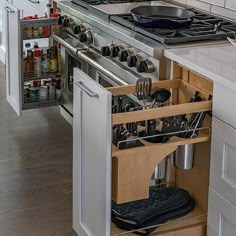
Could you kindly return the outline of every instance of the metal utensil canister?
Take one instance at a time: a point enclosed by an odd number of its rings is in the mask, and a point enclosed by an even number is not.
[[[165,179],[166,175],[166,158],[162,160],[159,164],[160,165],[157,165],[154,171],[152,176],[152,180],[157,180],[155,181]]]
[[[194,156],[194,144],[187,144],[179,146],[178,147],[175,153],[174,160],[174,166],[179,169],[185,170],[189,170],[193,168]]]

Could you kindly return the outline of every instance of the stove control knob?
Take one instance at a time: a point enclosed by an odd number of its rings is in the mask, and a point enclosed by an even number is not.
[[[154,65],[152,61],[149,59],[145,59],[145,72],[148,73],[152,73],[156,70]]]
[[[85,31],[86,37],[87,38],[86,41],[88,43],[92,43],[93,41],[93,37],[92,33],[90,29],[89,29]]]
[[[119,57],[119,61],[124,62],[122,61],[126,61],[128,57],[128,53],[127,50],[121,50],[120,52],[119,50],[118,57]]]
[[[113,58],[117,57],[119,53],[120,50],[119,47],[114,45],[115,46],[111,46],[110,51],[110,56]]]
[[[87,30],[86,26],[82,23],[80,25],[79,23],[80,30],[81,32],[85,32]]]
[[[81,33],[81,29],[80,25],[74,25],[73,28],[73,32],[74,34],[78,34]]]
[[[126,48],[122,45],[116,45],[112,43],[110,47],[111,52],[110,55],[112,58],[116,57],[120,57],[119,56],[120,51],[124,51],[125,49]]]
[[[136,68],[139,73],[141,73],[145,72],[145,67],[146,69],[145,62],[144,60],[139,61],[139,59],[136,64]]]
[[[137,62],[137,58],[136,55],[129,55],[127,59],[127,63],[129,67],[135,67]]]
[[[111,51],[109,46],[104,46],[101,48],[101,52],[102,56],[109,56],[111,52]]]
[[[82,42],[86,42],[87,40],[87,36],[85,32],[83,32],[79,34],[79,41]]]
[[[133,56],[134,54],[134,52],[132,48],[127,49],[123,49],[123,48],[119,51],[118,56],[120,61],[122,62],[123,61],[127,61],[127,60],[129,56]]]
[[[63,27],[70,27],[70,22],[68,18],[65,18],[63,22]]]
[[[75,23],[73,19],[74,18],[68,18],[70,23],[71,28],[73,25],[75,25]]]

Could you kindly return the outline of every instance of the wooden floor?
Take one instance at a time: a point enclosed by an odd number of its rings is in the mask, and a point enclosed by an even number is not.
[[[5,100],[5,70],[2,64],[0,66],[0,236],[72,236],[76,235],[72,228],[72,128],[59,114],[58,108],[48,108],[25,111],[22,118],[19,118]]]

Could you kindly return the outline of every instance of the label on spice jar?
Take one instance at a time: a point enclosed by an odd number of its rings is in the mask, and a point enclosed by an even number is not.
[[[57,59],[50,59],[49,62],[49,71],[52,72],[57,72]]]

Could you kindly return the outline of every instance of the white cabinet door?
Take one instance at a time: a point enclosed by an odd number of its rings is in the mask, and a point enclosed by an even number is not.
[[[74,71],[73,125],[73,227],[79,236],[110,236],[110,222],[111,200],[111,105],[112,95],[105,89],[76,67]]]
[[[20,72],[21,74],[20,66],[21,62],[20,43],[20,12],[17,8],[5,1],[6,21],[6,25],[7,30],[6,35],[6,88],[7,100],[19,116],[21,115],[22,103],[22,93],[21,95],[22,87],[21,82],[20,77],[21,79]]]
[[[236,207],[222,197],[212,189],[210,187],[209,196],[208,217],[208,221],[207,236],[235,236],[236,234]]]
[[[236,129],[234,129],[230,126],[225,123],[214,117],[213,116],[212,132],[211,157],[210,180],[210,185],[212,188],[226,199],[236,205],[236,168],[235,170],[236,164]]]

